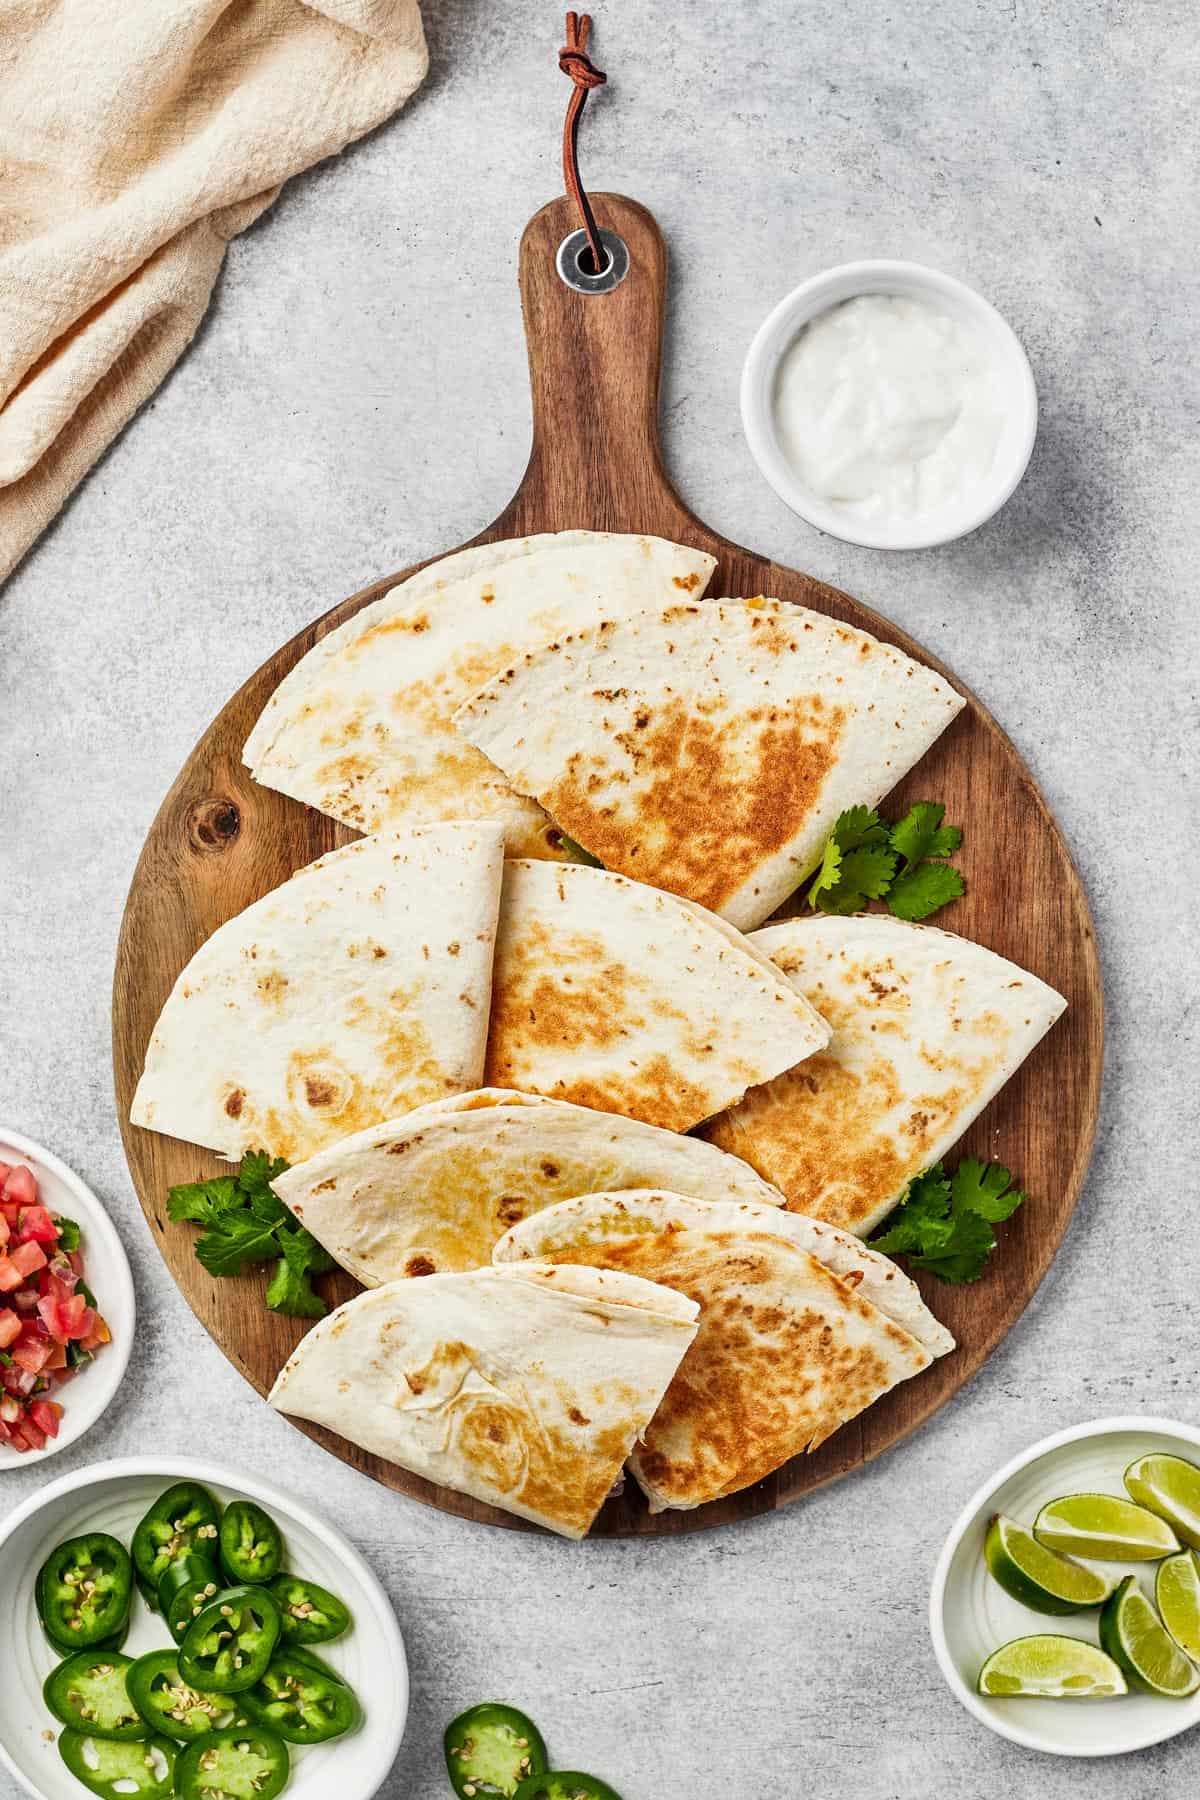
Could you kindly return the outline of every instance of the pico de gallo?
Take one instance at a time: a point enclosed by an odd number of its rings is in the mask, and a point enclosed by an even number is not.
[[[57,1437],[64,1408],[53,1396],[112,1336],[86,1283],[78,1222],[54,1213],[40,1203],[35,1175],[27,1166],[0,1163],[0,1441],[21,1452],[44,1449],[48,1439]]]

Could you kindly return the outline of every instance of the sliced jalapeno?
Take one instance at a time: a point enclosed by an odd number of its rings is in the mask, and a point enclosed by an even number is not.
[[[455,1794],[468,1800],[476,1796],[514,1796],[527,1776],[544,1774],[548,1764],[545,1745],[534,1723],[517,1709],[496,1703],[482,1703],[455,1717],[445,1732],[444,1747],[447,1769]]]
[[[157,1611],[158,1586],[168,1566],[189,1551],[215,1557],[219,1535],[219,1509],[213,1496],[202,1486],[188,1481],[174,1485],[163,1492],[136,1527],[132,1542],[133,1563],[141,1580],[139,1584],[150,1605]]]
[[[522,1782],[516,1793],[515,1800],[620,1800],[620,1796],[606,1783],[593,1776],[572,1771],[551,1771],[545,1774],[532,1776]]]
[[[152,1731],[185,1742],[237,1721],[235,1697],[197,1689],[185,1680],[179,1668],[177,1649],[152,1651],[138,1659],[127,1672],[126,1681],[129,1696],[141,1718]]]
[[[270,1593],[261,1587],[243,1586],[222,1590],[192,1621],[179,1647],[179,1668],[186,1679],[196,1687],[223,1693],[238,1693],[258,1683],[268,1666],[280,1634],[280,1612]]]
[[[174,1793],[174,1774],[177,1751],[174,1743],[164,1738],[150,1737],[138,1742],[116,1742],[99,1738],[92,1734],[69,1728],[60,1733],[58,1747],[63,1761],[74,1776],[102,1800],[163,1800]]]
[[[338,1638],[350,1628],[352,1620],[349,1610],[337,1596],[313,1582],[284,1573],[271,1582],[270,1592],[279,1605],[284,1639],[288,1646],[321,1644]]]
[[[357,1724],[362,1712],[353,1690],[339,1677],[314,1667],[308,1658],[285,1649],[276,1653],[259,1683],[237,1695],[237,1704],[252,1722],[272,1729],[286,1741],[301,1745],[321,1743],[343,1735]]]
[[[147,1725],[127,1692],[127,1671],[133,1667],[132,1658],[99,1648],[74,1654],[51,1671],[44,1682],[43,1695],[47,1707],[59,1721],[95,1737],[113,1741],[136,1741],[148,1736]]]
[[[226,1584],[215,1562],[210,1558],[188,1551],[169,1565],[159,1583],[158,1594],[159,1607],[175,1640],[180,1641],[192,1619]]]
[[[251,1501],[236,1501],[226,1508],[220,1527],[220,1559],[233,1582],[253,1584],[271,1582],[283,1565],[283,1543],[278,1527],[263,1509]]]
[[[116,1635],[127,1622],[132,1592],[132,1573],[129,1555],[117,1539],[105,1533],[91,1533],[66,1540],[51,1553],[39,1571],[35,1591],[37,1607],[44,1629],[53,1643],[70,1652],[95,1647]]]
[[[180,1755],[176,1769],[176,1791],[181,1800],[274,1800],[287,1783],[290,1769],[289,1753],[283,1741],[274,1733],[261,1726],[237,1726],[214,1732],[190,1744]]]

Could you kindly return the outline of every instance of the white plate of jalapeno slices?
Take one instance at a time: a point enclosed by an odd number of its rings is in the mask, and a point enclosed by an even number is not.
[[[407,1665],[401,1633],[386,1593],[359,1554],[340,1533],[286,1495],[253,1478],[196,1461],[136,1458],[108,1462],[62,1478],[17,1510],[0,1532],[0,1618],[6,1622],[6,1681],[0,1685],[0,1760],[37,1800],[272,1800],[282,1794],[310,1800],[338,1791],[352,1800],[369,1800],[386,1778],[402,1740],[408,1705]]]

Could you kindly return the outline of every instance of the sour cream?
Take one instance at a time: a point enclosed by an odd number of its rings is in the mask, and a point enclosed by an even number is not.
[[[1006,386],[1000,350],[973,325],[924,300],[880,293],[860,295],[819,313],[800,332],[780,361],[774,392],[775,427],[780,447],[796,474],[814,494],[850,517],[868,521],[913,521],[957,507],[990,482],[1005,422]]]

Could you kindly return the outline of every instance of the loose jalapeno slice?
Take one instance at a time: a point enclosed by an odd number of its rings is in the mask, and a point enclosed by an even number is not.
[[[197,1553],[187,1552],[169,1565],[160,1582],[158,1592],[159,1607],[175,1640],[180,1642],[191,1621],[226,1584],[214,1561]]]
[[[308,1657],[284,1650],[277,1652],[259,1683],[237,1695],[237,1704],[250,1720],[273,1730],[287,1742],[303,1745],[320,1743],[341,1736],[357,1724],[362,1712],[353,1690],[339,1677],[313,1666]]]
[[[524,1713],[499,1703],[482,1703],[455,1717],[444,1734],[444,1749],[448,1772],[455,1794],[468,1800],[476,1796],[514,1796],[525,1777],[543,1774],[548,1766],[545,1744],[535,1725]]]
[[[129,1555],[116,1539],[105,1533],[92,1533],[66,1540],[53,1551],[39,1570],[35,1590],[37,1607],[44,1628],[51,1641],[69,1652],[97,1646],[116,1635],[127,1621],[132,1591],[132,1573]]]
[[[164,1800],[174,1793],[176,1745],[168,1739],[153,1737],[137,1742],[116,1742],[99,1738],[90,1733],[69,1728],[60,1734],[58,1746],[62,1759],[71,1773],[101,1800]]]
[[[176,1791],[181,1800],[274,1800],[288,1782],[291,1761],[286,1745],[276,1734],[258,1725],[224,1728],[190,1744],[180,1755],[176,1768]]]
[[[132,1542],[133,1563],[142,1581],[138,1583],[149,1603],[156,1610],[158,1586],[169,1564],[190,1551],[215,1556],[219,1534],[219,1509],[212,1495],[199,1484],[184,1482],[173,1485],[162,1493],[136,1527]]]
[[[230,1578],[235,1582],[253,1584],[270,1582],[279,1572],[283,1563],[283,1543],[278,1527],[263,1509],[251,1501],[236,1501],[226,1508],[220,1527],[220,1559]]]
[[[545,1774],[532,1776],[522,1782],[513,1800],[620,1800],[620,1796],[606,1783],[593,1776],[573,1771],[551,1771]]]
[[[236,1693],[253,1686],[262,1677],[269,1664],[281,1631],[278,1607],[269,1592],[261,1587],[243,1586],[222,1590],[192,1621],[179,1647],[179,1670],[193,1686],[225,1693]]]
[[[270,1592],[279,1605],[284,1640],[288,1646],[320,1644],[337,1639],[351,1627],[352,1619],[349,1610],[337,1596],[317,1584],[289,1574],[282,1574],[271,1583]]]
[[[128,1671],[126,1682],[129,1696],[143,1721],[154,1731],[182,1741],[190,1741],[236,1720],[238,1702],[234,1697],[198,1689],[184,1679],[179,1667],[177,1650],[165,1649],[148,1653],[137,1660]]]
[[[285,1652],[295,1661],[304,1664],[318,1672],[328,1679],[349,1686],[346,1678],[309,1648],[299,1645],[286,1645],[281,1638],[281,1643],[276,1652],[277,1656]]]
[[[148,1736],[148,1728],[127,1690],[127,1671],[133,1667],[132,1658],[98,1648],[74,1654],[49,1673],[42,1689],[46,1706],[59,1721],[95,1737],[113,1741],[137,1741]]]

